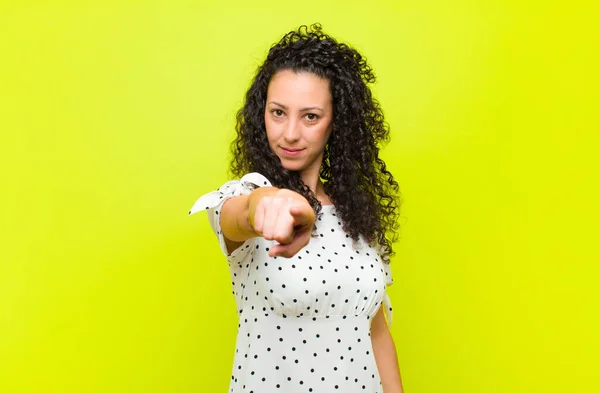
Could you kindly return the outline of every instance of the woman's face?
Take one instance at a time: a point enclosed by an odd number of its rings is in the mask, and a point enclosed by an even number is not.
[[[264,116],[268,141],[271,149],[279,157],[284,168],[304,174],[318,174],[321,167],[325,146],[331,133],[332,115],[332,103],[328,80],[307,72],[296,72],[289,70],[283,70],[278,72],[272,77],[268,89]]]

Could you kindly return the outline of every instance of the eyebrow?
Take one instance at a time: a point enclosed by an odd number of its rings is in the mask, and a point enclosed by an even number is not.
[[[307,107],[300,109],[301,112],[305,111],[314,110],[318,110],[323,112],[325,111],[321,108],[316,106],[311,106],[313,107]],[[274,104],[283,108],[287,110],[288,108],[288,107],[284,105],[274,101],[271,101],[270,104]]]

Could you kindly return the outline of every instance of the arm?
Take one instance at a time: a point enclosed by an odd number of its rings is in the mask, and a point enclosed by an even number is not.
[[[381,306],[372,321],[371,326],[371,339],[376,362],[383,386],[384,393],[404,393],[403,389],[397,357],[395,345],[384,316],[382,307]]]

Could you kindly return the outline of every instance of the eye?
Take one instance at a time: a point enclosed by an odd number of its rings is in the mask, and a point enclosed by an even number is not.
[[[316,114],[312,113],[308,113],[307,115],[306,113],[306,118],[309,122],[313,122],[317,121],[319,117]]]
[[[281,109],[275,109],[271,111],[272,115],[273,113],[275,117],[279,117],[283,116],[284,113],[283,112]]]

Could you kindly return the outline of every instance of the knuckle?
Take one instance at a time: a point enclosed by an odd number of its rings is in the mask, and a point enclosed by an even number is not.
[[[289,235],[283,234],[278,234],[275,238],[279,243],[284,244],[288,244],[290,241],[291,240]]]

